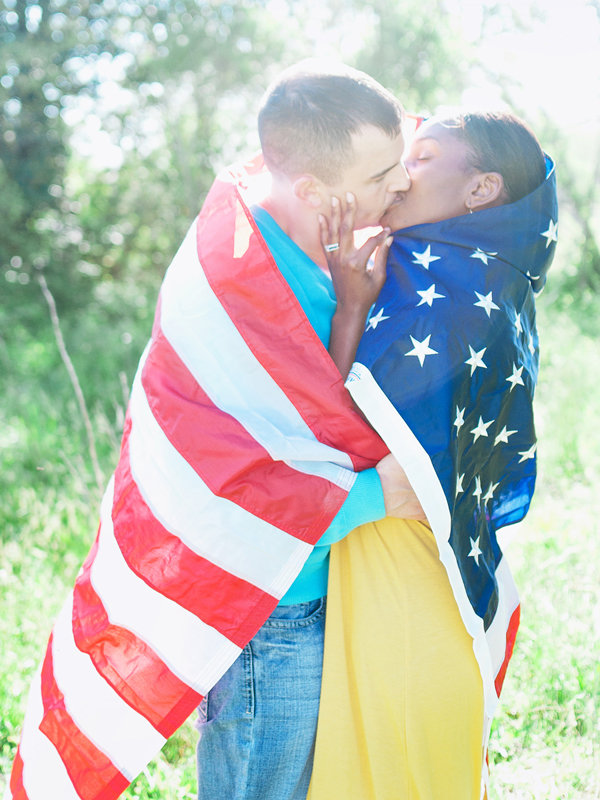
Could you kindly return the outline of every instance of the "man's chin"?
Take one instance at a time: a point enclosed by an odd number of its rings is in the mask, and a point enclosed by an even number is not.
[[[372,231],[374,229],[381,229],[382,226],[376,217],[375,219],[359,220],[355,222],[354,229],[356,231],[368,230]]]
[[[394,211],[397,210],[404,200],[404,194],[399,194],[394,200],[386,209],[380,219],[378,224],[382,227],[389,227],[393,229],[395,227],[391,224],[391,220],[394,215]]]

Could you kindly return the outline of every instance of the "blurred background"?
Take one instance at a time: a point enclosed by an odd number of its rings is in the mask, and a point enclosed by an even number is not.
[[[305,57],[332,57],[362,68],[395,93],[409,111],[428,114],[447,106],[510,108],[528,121],[557,165],[560,205],[559,245],[547,286],[538,303],[542,361],[537,402],[540,478],[530,516],[503,537],[523,598],[523,621],[491,741],[492,800],[508,797],[536,800],[600,797],[600,567],[597,486],[600,479],[600,345],[600,0],[505,0],[499,3],[483,0],[340,0],[240,0],[234,3],[205,0],[2,0],[0,7],[0,465],[0,637],[0,790],[14,755],[30,677],[42,653],[53,619],[94,537],[101,491],[115,465],[129,386],[150,330],[157,292],[164,272],[219,168],[258,149],[255,115],[263,91],[281,69]],[[188,799],[194,797],[193,730],[190,722],[171,741],[124,797]]]

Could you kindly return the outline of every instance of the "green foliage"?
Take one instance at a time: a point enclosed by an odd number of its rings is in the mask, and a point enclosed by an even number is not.
[[[355,65],[375,77],[398,95],[407,110],[432,114],[439,105],[458,104],[466,79],[466,68],[468,64],[468,48],[445,4],[436,0],[424,0],[418,3],[399,3],[394,0],[376,0],[367,6],[374,20],[367,28],[367,34]]]
[[[183,2],[156,5],[145,0],[127,4],[86,2],[75,6],[59,0],[55,3],[5,2],[0,13],[0,107],[0,210],[6,209],[10,227],[0,243],[0,280],[7,286],[0,299],[0,322],[6,330],[23,323],[34,331],[46,317],[35,280],[36,270],[43,269],[62,315],[84,311],[95,299],[95,285],[105,279],[155,281],[163,273],[185,229],[198,210],[214,176],[215,165],[227,139],[235,140],[219,111],[234,91],[238,101],[250,96],[253,110],[267,62],[281,58],[285,36],[272,26],[259,3]],[[71,154],[66,121],[83,108],[87,97],[102,100],[108,109],[99,123],[128,156],[121,168],[95,174]],[[240,145],[253,122],[238,105],[237,116],[243,123],[234,132]],[[106,101],[106,86],[119,94],[120,102]]]
[[[595,647],[600,631],[600,562],[597,545],[600,528],[597,512],[597,484],[600,477],[600,435],[598,431],[600,404],[594,376],[600,364],[597,342],[600,331],[598,310],[588,321],[588,332],[583,332],[576,315],[559,310],[544,292],[538,304],[542,357],[536,404],[540,475],[530,515],[519,525],[506,529],[502,540],[521,594],[522,616],[515,652],[508,673],[491,739],[492,800],[514,796],[520,800],[558,800],[597,797],[599,789],[600,745],[597,724],[600,708],[600,668]]]
[[[506,549],[516,574],[522,601],[522,622],[491,740],[493,800],[512,796],[527,800],[597,797],[600,760],[597,723],[600,703],[600,667],[594,650],[598,638],[598,609],[600,602],[597,516],[593,513],[595,489],[588,484],[570,482],[568,491],[553,494],[551,486],[542,484],[530,516],[510,536]]]

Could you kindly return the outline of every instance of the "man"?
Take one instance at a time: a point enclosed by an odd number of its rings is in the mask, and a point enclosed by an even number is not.
[[[10,783],[12,798],[115,799],[200,703],[202,723],[199,747],[199,797],[287,800],[306,796],[318,706],[329,545],[360,523],[391,514],[407,517],[423,515],[402,472],[379,438],[355,410],[326,347],[336,302],[320,243],[318,219],[349,192],[356,199],[358,225],[374,225],[408,180],[402,164],[401,109],[393,97],[368,77],[344,68],[320,73],[296,67],[268,92],[259,121],[267,173],[260,159],[218,178],[164,278],[152,334],[134,381],[119,463],[103,500],[98,536],[54,627],[41,668],[32,684],[23,732]],[[269,191],[252,195],[265,176],[271,179]]]
[[[347,69],[311,71],[302,63],[283,74],[267,93],[258,117],[262,153],[272,180],[267,195],[252,207],[253,217],[280,270],[288,282],[322,342],[327,347],[336,301],[319,232],[319,215],[328,216],[340,198],[356,204],[357,227],[375,226],[399,192],[409,188],[409,179],[403,164],[402,109],[393,97],[366,75]],[[344,504],[308,558],[306,564],[274,612],[228,672],[201,703],[198,754],[199,800],[218,797],[270,800],[304,800],[310,778],[320,690],[329,548],[334,542],[359,525],[386,515],[420,516],[420,510],[389,457],[376,468],[360,472]],[[392,494],[397,488],[407,492],[398,505]],[[371,248],[383,241],[386,231],[371,240]]]

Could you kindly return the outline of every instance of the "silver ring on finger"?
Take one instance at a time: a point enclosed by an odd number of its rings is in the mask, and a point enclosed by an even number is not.
[[[325,245],[324,244],[324,249],[327,253],[331,253],[336,251],[338,250],[340,246],[339,242],[335,242],[337,243],[333,243]]]

